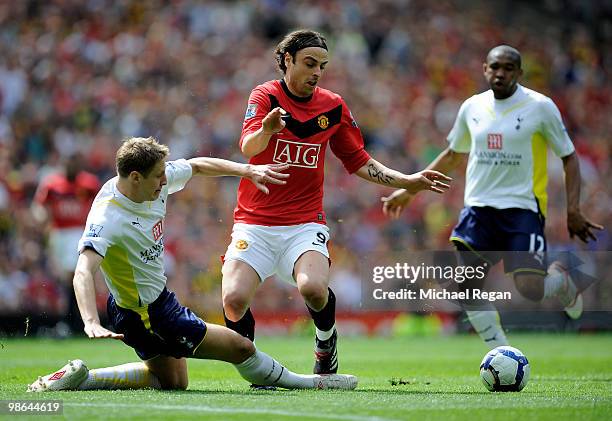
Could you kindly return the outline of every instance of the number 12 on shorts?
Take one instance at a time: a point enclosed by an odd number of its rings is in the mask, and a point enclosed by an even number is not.
[[[529,252],[534,254],[535,258],[542,262],[543,256],[544,256],[545,242],[544,238],[540,235],[535,233],[531,233],[530,236]]]

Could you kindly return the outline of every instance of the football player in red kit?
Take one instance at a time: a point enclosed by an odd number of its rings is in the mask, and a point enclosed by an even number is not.
[[[391,187],[401,187],[413,192],[427,190],[442,193],[447,189],[450,178],[436,171],[424,171],[409,175],[387,168],[372,158],[364,149],[362,134],[342,97],[317,85],[328,62],[328,52],[325,38],[315,31],[301,30],[288,34],[278,45],[275,52],[283,79],[266,82],[252,90],[248,103],[240,143],[241,150],[251,164],[288,163],[290,176],[285,186],[269,185],[269,195],[259,191],[248,183],[240,182],[231,241],[224,258],[222,289],[225,320],[228,327],[253,340],[256,323],[249,307],[259,284],[273,274],[296,285],[306,304],[316,326],[314,374],[336,373],[338,368],[336,345],[337,337],[335,326],[335,295],[329,287],[329,256],[327,245],[330,236],[322,206],[325,156],[328,144],[333,152],[342,162],[347,171],[368,181]]]
[[[66,160],[64,171],[50,174],[42,179],[35,194],[33,202],[33,209],[38,218],[47,222],[49,226],[49,236],[48,243],[53,273],[64,285],[68,297],[68,313],[65,320],[72,331],[78,332],[82,330],[82,325],[71,282],[78,257],[78,242],[83,233],[85,222],[92,203],[101,185],[96,175],[82,170],[82,156],[75,154]]]

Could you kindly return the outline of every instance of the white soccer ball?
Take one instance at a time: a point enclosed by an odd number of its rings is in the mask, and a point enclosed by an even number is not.
[[[524,354],[516,348],[508,346],[499,346],[486,354],[483,359],[480,366],[480,377],[486,388],[490,391],[521,391],[528,382],[530,374],[530,366],[528,360]]]

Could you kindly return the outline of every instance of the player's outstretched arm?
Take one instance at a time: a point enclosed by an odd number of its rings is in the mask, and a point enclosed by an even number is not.
[[[99,316],[96,305],[94,280],[94,276],[104,258],[91,249],[87,248],[80,254],[75,271],[73,282],[76,297],[79,309],[84,325],[84,330],[88,337],[93,339],[102,338],[123,339],[123,335],[115,333],[103,327],[100,323]]]
[[[241,150],[245,157],[250,158],[265,150],[272,135],[273,135],[279,132],[285,127],[286,123],[283,121],[282,116],[287,114],[285,110],[279,107],[276,107],[269,112],[262,120],[262,127],[256,131],[244,137],[242,141]]]
[[[397,219],[401,213],[410,203],[416,194],[406,189],[398,189],[388,196],[381,198],[383,205],[383,213],[393,219]],[[467,154],[459,153],[448,148],[440,153],[432,163],[428,166],[426,170],[431,170],[446,174],[452,171],[465,161]]]
[[[281,185],[286,184],[285,180],[290,174],[280,172],[289,168],[289,164],[277,164],[259,165],[243,164],[227,160],[216,158],[198,157],[200,158],[193,158],[188,161],[192,165],[193,175],[210,176],[237,176],[247,178],[261,191],[268,194],[269,190],[265,184],[268,183]]]
[[[580,189],[581,179],[578,156],[575,152],[562,158],[564,167],[565,177],[565,183],[567,199],[567,222],[570,238],[577,236],[585,243],[591,240],[597,240],[591,229],[602,230],[603,226],[589,221],[582,213],[580,209]]]
[[[451,178],[437,171],[429,170],[425,170],[412,174],[407,175],[395,170],[388,168],[377,161],[371,158],[367,163],[356,171],[357,175],[368,181],[383,185],[405,189],[412,194],[422,190],[430,190],[439,193],[443,193],[451,186],[447,183],[453,180]]]

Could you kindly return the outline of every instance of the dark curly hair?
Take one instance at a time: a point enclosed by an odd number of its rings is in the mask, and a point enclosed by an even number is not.
[[[275,50],[275,54],[279,70],[285,75],[287,68],[284,62],[285,53],[289,53],[295,63],[295,55],[300,50],[311,47],[319,47],[328,50],[326,42],[326,38],[316,31],[302,29],[294,31],[285,36],[281,42],[277,46]]]

